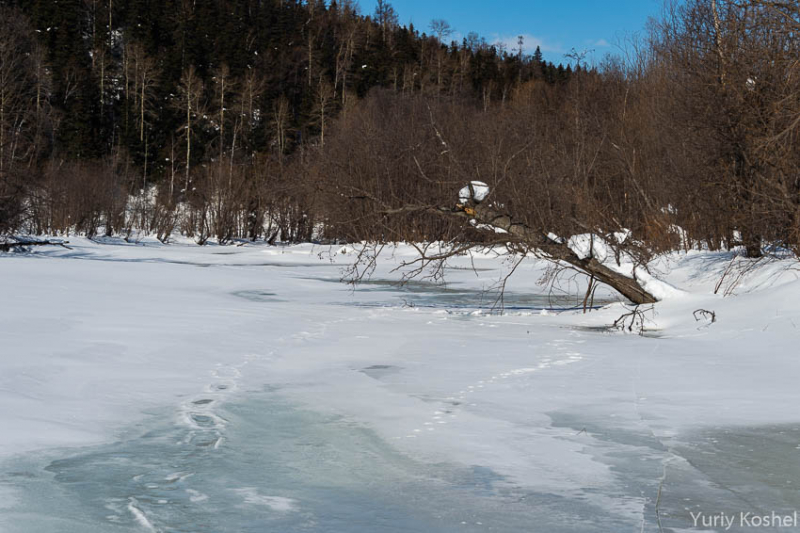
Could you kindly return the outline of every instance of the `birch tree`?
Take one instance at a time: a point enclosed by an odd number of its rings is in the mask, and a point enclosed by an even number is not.
[[[184,168],[185,174],[185,190],[188,194],[191,179],[190,175],[191,171],[193,138],[193,131],[202,117],[202,98],[203,84],[194,67],[190,66],[182,74],[179,85],[179,90],[180,98],[177,105],[182,111],[184,119],[181,132],[184,139],[185,153],[184,151],[185,164]]]

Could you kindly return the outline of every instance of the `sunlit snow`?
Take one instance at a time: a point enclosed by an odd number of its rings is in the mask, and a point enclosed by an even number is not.
[[[547,265],[530,258],[510,278],[501,316],[493,287],[514,263],[489,250],[453,259],[444,286],[420,280],[398,288],[396,265],[415,256],[408,245],[384,254],[372,279],[354,289],[338,282],[358,246],[204,246],[114,241],[99,243],[77,238],[70,247],[0,255],[0,428],[0,530],[7,533],[150,531],[475,532],[479,531],[614,532],[692,531],[691,511],[788,511],[800,508],[800,422],[798,415],[800,360],[797,356],[800,286],[793,264],[771,262],[736,279],[736,286],[713,294],[723,272],[731,267],[730,254],[694,252],[652,264],[651,275],[676,291],[645,314],[644,336],[608,330],[607,326],[627,310],[611,291],[600,288],[594,299],[605,308],[586,314],[579,310],[586,282],[568,274],[550,292],[537,283]],[[715,323],[693,312],[698,308],[716,312]]]

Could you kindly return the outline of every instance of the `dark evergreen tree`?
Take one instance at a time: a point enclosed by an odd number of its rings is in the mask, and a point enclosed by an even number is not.
[[[556,83],[568,78],[572,72],[545,62],[538,46],[532,56],[502,53],[472,33],[460,45],[445,43],[398,23],[397,13],[388,1],[380,1],[372,17],[360,16],[351,0],[335,0],[328,5],[322,0],[221,0],[201,2],[190,0],[0,0],[3,5],[17,5],[27,14],[45,50],[52,80],[53,105],[59,118],[54,147],[61,158],[88,159],[110,154],[120,142],[138,166],[148,161],[148,173],[163,176],[184,120],[176,104],[181,76],[192,67],[205,88],[201,96],[203,105],[213,102],[213,79],[222,67],[228,68],[232,86],[258,88],[247,93],[248,141],[254,151],[268,150],[279,133],[275,130],[274,109],[288,104],[286,131],[291,132],[286,149],[290,151],[321,133],[319,106],[322,97],[328,118],[344,107],[351,94],[364,98],[375,87],[473,98],[484,103],[507,98],[513,85],[537,78]],[[135,76],[131,50],[142,50],[150,62],[144,83]],[[240,135],[243,118],[223,127],[231,137],[224,143],[233,144],[233,134]],[[196,138],[214,138],[216,134],[200,129]],[[147,140],[140,127],[143,115],[147,117]],[[232,94],[227,101],[241,104],[242,94]],[[209,120],[209,128],[219,127]]]

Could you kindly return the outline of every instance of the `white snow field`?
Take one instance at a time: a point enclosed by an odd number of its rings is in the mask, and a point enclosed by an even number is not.
[[[775,261],[728,272],[715,296],[714,289],[731,262],[731,254],[694,252],[658,262],[657,275],[672,287],[647,318],[645,336],[604,329],[626,311],[619,302],[590,313],[546,310],[573,305],[579,298],[550,297],[538,281],[547,264],[527,259],[508,282],[504,315],[490,313],[494,296],[485,293],[512,264],[489,252],[454,259],[445,286],[417,281],[399,289],[393,268],[414,256],[409,245],[384,252],[372,280],[354,289],[338,281],[355,254],[352,247],[302,246],[283,247],[97,242],[76,238],[69,249],[41,247],[29,253],[0,254],[0,530],[5,533],[72,532],[474,532],[754,531],[752,521],[740,522],[738,512],[762,516],[800,511],[800,283],[796,261]],[[729,529],[701,521],[724,515],[738,517]],[[564,279],[563,288],[579,292],[581,282]],[[794,530],[763,523],[757,531]],[[716,322],[699,313],[698,308],[716,312]],[[614,299],[609,291],[597,296],[602,304]]]

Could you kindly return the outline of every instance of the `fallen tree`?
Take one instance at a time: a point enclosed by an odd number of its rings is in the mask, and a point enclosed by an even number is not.
[[[395,209],[384,209],[379,212],[386,217],[410,214],[431,214],[441,217],[458,219],[463,226],[485,231],[492,238],[476,241],[459,238],[451,240],[448,249],[429,254],[426,247],[417,247],[419,258],[403,266],[420,265],[407,277],[412,277],[424,271],[425,267],[435,263],[442,265],[449,258],[477,247],[494,246],[504,246],[512,253],[525,254],[532,253],[545,260],[565,263],[574,269],[589,276],[592,280],[608,285],[636,305],[657,303],[658,298],[649,291],[634,277],[625,275],[609,267],[591,253],[580,254],[570,246],[569,242],[541,229],[536,229],[515,221],[512,215],[501,212],[482,201],[489,195],[488,186],[479,182],[472,182],[468,185],[469,193],[465,196],[462,189],[460,203],[453,207],[410,205]],[[374,266],[374,257],[364,260],[363,255],[358,262],[369,267]],[[367,193],[351,199],[380,201]],[[475,194],[475,183],[487,190],[479,196]],[[609,240],[598,235],[591,236],[609,246]],[[355,278],[362,278],[367,269],[361,269],[361,274],[356,274]],[[630,253],[616,249],[617,256]],[[636,273],[636,261],[633,261],[632,275]],[[376,256],[380,248],[375,247],[373,251]]]
[[[592,255],[583,258],[570,247],[567,241],[555,237],[543,231],[534,229],[520,223],[515,223],[510,215],[503,214],[487,206],[479,205],[472,201],[466,205],[460,203],[455,207],[409,206],[398,209],[382,211],[386,215],[414,212],[424,212],[446,217],[457,217],[472,225],[494,232],[498,235],[493,244],[507,246],[514,252],[533,252],[544,259],[557,262],[561,261],[592,278],[611,287],[636,305],[656,303],[658,299],[641,285],[639,281],[609,268]],[[446,259],[474,247],[487,246],[487,242],[455,243],[449,252],[428,255],[420,248],[420,260],[423,264]]]
[[[611,287],[635,304],[648,304],[657,302],[657,298],[645,289],[636,279],[624,275],[606,266],[591,254],[587,257],[580,256],[562,239],[557,239],[542,231],[538,231],[523,224],[514,223],[512,217],[498,212],[488,207],[473,204],[452,210],[441,210],[442,213],[449,213],[476,221],[476,224],[505,231],[510,236],[528,245],[532,249],[537,250],[548,259],[565,262],[578,270]]]

